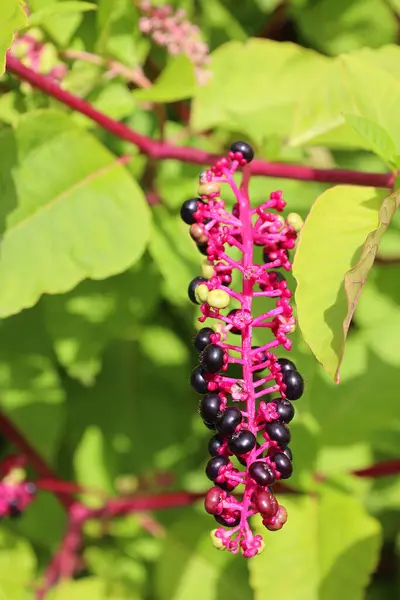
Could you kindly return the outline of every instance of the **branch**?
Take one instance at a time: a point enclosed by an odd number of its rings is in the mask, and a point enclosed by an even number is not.
[[[9,442],[13,444],[23,455],[25,455],[29,463],[40,476],[45,479],[50,479],[55,482],[60,482],[60,480],[50,467],[37,451],[30,444],[24,436],[13,423],[4,413],[0,412],[0,432],[2,432]],[[67,511],[73,504],[73,500],[69,492],[53,491],[54,494]]]
[[[400,472],[400,459],[393,459],[391,460],[383,461],[366,468],[357,470],[352,473],[358,477],[364,478],[367,477],[372,478],[376,478],[393,475],[398,475]]]
[[[205,165],[214,162],[219,156],[196,148],[176,146],[167,142],[161,142],[150,138],[139,133],[99,111],[86,101],[64,90],[49,77],[40,74],[25,66],[8,52],[7,59],[7,70],[36,88],[66,105],[72,109],[83,114],[117,137],[133,144],[143,153],[154,159],[172,159],[189,163]],[[255,160],[251,164],[251,171],[253,175],[266,176],[291,179],[329,183],[358,185],[389,188],[393,187],[395,176],[391,173],[384,174],[376,173],[368,173],[339,169],[317,169],[309,167]]]

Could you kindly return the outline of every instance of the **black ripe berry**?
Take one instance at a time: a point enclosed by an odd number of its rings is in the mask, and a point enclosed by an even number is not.
[[[188,287],[188,295],[191,302],[195,304],[199,304],[195,296],[195,291],[198,285],[202,284],[207,282],[207,279],[203,277],[199,276],[199,277],[194,278],[190,283]]]
[[[212,487],[207,493],[204,503],[205,509],[207,513],[212,514],[216,514],[221,501],[221,490],[217,487]],[[222,508],[220,508],[221,513]]]
[[[229,460],[225,457],[220,455],[210,459],[207,464],[206,469],[206,475],[211,481],[215,481],[218,476],[220,468],[229,464]]]
[[[291,476],[293,469],[291,460],[283,453],[277,453],[273,458],[277,470],[281,475],[281,479],[287,479]]]
[[[224,363],[225,351],[222,347],[217,344],[209,344],[204,350],[202,356],[202,365],[207,372],[214,374],[218,372],[222,367]]]
[[[265,431],[271,440],[277,442],[280,447],[285,447],[290,441],[291,437],[289,428],[285,424],[281,423],[271,422],[272,423],[267,423],[265,427]]]
[[[205,421],[203,421],[204,425],[209,429],[211,430],[215,430],[215,424],[213,423],[209,423]]]
[[[265,463],[261,461],[255,461],[250,465],[249,470],[249,474],[256,483],[262,486],[269,486],[275,483],[276,479],[272,469]]]
[[[209,393],[203,397],[200,402],[199,409],[200,414],[204,421],[210,424],[215,424],[217,418],[219,414],[222,400],[216,393]]]
[[[237,141],[230,146],[230,151],[234,153],[240,152],[241,153],[244,160],[248,163],[252,161],[254,157],[254,152],[252,148],[248,143],[241,141]]]
[[[240,455],[245,454],[249,452],[255,447],[256,441],[254,434],[247,430],[241,430],[238,432],[234,433],[232,437],[229,439],[228,444],[229,449],[232,453],[236,455]]]
[[[293,457],[291,449],[288,447],[287,447],[281,452],[288,457],[291,462],[293,459]]]
[[[215,435],[209,440],[208,447],[209,454],[212,456],[219,456],[218,450],[222,447],[224,442],[222,437],[219,435]]]
[[[19,518],[22,514],[22,512],[19,507],[17,501],[14,500],[9,503],[8,509],[9,511],[9,516],[11,519],[15,519]]]
[[[296,369],[296,365],[290,360],[286,358],[279,358],[277,362],[280,366],[281,373],[284,373],[290,371],[295,371]]]
[[[207,345],[211,343],[211,341],[210,337],[215,333],[214,330],[208,327],[205,327],[200,330],[195,337],[194,342],[195,349],[196,349],[199,353],[203,351]]]
[[[290,371],[286,371],[283,375],[283,382],[286,386],[285,395],[290,400],[296,400],[300,398],[303,394],[304,390],[304,381],[300,373],[294,369]]]
[[[198,248],[199,252],[205,256],[206,256],[209,254],[207,253],[208,243],[205,243],[203,244],[196,244],[197,248]]]
[[[199,203],[202,203],[202,200],[199,198],[193,198],[185,201],[182,205],[180,210],[180,214],[181,218],[186,224],[191,225],[196,222],[194,215],[197,212]]]
[[[236,516],[234,521],[228,523],[224,518],[222,515],[214,515],[215,520],[221,525],[228,527],[236,527],[240,522],[240,515]]]
[[[290,401],[283,399],[277,399],[277,400],[272,401],[276,403],[276,409],[279,415],[279,421],[283,423],[289,423],[293,419],[295,412],[294,408]]]
[[[241,412],[238,408],[234,407],[228,407],[218,416],[216,423],[216,427],[217,431],[224,435],[228,436],[232,435],[235,431],[237,427],[241,422],[243,417]]]
[[[204,369],[200,366],[199,366],[192,370],[190,382],[195,391],[201,394],[206,394],[208,391],[208,383],[205,377],[205,373]]]
[[[258,490],[254,496],[254,502],[260,513],[265,517],[273,517],[278,511],[279,507],[278,502],[275,497],[272,493],[264,490]]]

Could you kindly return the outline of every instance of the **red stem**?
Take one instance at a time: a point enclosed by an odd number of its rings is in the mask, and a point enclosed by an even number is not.
[[[176,146],[165,141],[154,140],[139,133],[95,109],[91,104],[61,88],[51,77],[42,75],[25,66],[8,52],[7,59],[7,70],[25,81],[78,112],[83,114],[119,138],[132,143],[143,153],[154,159],[173,159],[196,164],[209,164],[215,161],[219,156],[195,148]],[[317,169],[310,167],[254,160],[251,165],[251,173],[255,175],[339,184],[348,184],[388,188],[392,188],[396,177],[391,173],[382,174],[378,173],[368,173],[339,169]]]
[[[61,482],[57,476],[46,462],[27,440],[14,424],[4,413],[0,412],[0,430],[4,435],[20,452],[26,456],[30,464],[41,477],[46,479],[50,479],[56,482]],[[68,510],[73,503],[73,500],[70,495],[62,492],[54,491],[55,496],[59,499],[60,503]]]
[[[396,475],[400,473],[400,459],[393,459],[391,460],[383,461],[366,468],[353,471],[353,475],[364,478],[365,477],[373,478],[377,478],[385,476]]]

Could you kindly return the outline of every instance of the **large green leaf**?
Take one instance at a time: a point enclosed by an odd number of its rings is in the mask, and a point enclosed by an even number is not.
[[[76,15],[80,13],[89,11],[96,10],[96,5],[92,3],[88,2],[73,0],[66,0],[62,2],[52,2],[37,10],[32,14],[29,20],[29,25],[32,26],[45,25],[53,19],[61,16],[72,15]]]
[[[33,549],[27,541],[21,538],[15,536],[1,528],[0,533],[0,597],[6,600],[29,600],[31,593],[29,588],[35,574],[36,564],[36,558]]]
[[[19,0],[2,0],[0,8],[0,76],[4,73],[6,53],[12,43],[15,31],[27,25],[27,20],[26,15],[22,7],[23,3]]]
[[[82,21],[83,13],[89,10],[92,10],[93,4],[88,2],[81,2],[77,0],[30,0],[29,7],[35,21],[37,15],[38,22],[53,39],[58,44],[63,47],[68,45],[72,37]]]
[[[379,523],[369,516],[357,500],[344,492],[327,485],[319,486],[315,496],[301,497],[284,496],[279,499],[288,510],[288,522],[279,533],[269,532],[264,529],[259,521],[258,531],[265,536],[266,548],[263,554],[249,561],[252,587],[255,593],[255,600],[265,600],[271,592],[271,584],[275,596],[286,600],[335,600],[339,597],[345,600],[362,600],[369,577],[377,563],[380,545],[380,532]]]
[[[6,223],[1,246],[0,269],[0,317],[10,315],[34,304],[43,293],[53,294],[67,291],[85,278],[101,279],[124,270],[140,258],[148,240],[150,214],[143,194],[126,170],[93,136],[75,126],[67,116],[53,111],[44,111],[25,116],[14,133],[8,129],[0,136],[0,146],[9,152],[9,163],[0,163],[4,202],[1,216]]]
[[[252,594],[247,582],[247,575],[246,562],[239,560],[227,552],[218,552],[212,545],[209,534],[216,524],[212,517],[200,513],[193,509],[183,512],[184,517],[168,528],[168,535],[165,541],[165,549],[157,563],[156,578],[157,600],[186,600],[190,598],[194,600],[219,600],[226,597],[235,600],[251,600]]]
[[[357,301],[374,260],[381,236],[387,228],[400,200],[396,194],[388,197],[382,203],[383,193],[372,188],[347,186],[337,186],[325,192],[317,199],[310,212],[302,229],[294,263],[293,273],[298,283],[296,294],[299,324],[305,340],[317,358],[332,377],[338,382],[340,365],[343,357],[346,336]]]

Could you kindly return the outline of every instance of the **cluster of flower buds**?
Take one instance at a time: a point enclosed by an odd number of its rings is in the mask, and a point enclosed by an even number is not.
[[[61,81],[68,71],[68,67],[59,60],[56,47],[50,43],[43,43],[43,33],[38,29],[31,29],[29,33],[18,36],[14,41],[11,50],[12,54],[22,62],[26,66],[39,73],[47,75],[57,81]]]
[[[153,6],[148,0],[144,0],[139,3],[139,8],[144,16],[140,19],[139,26],[142,32],[150,35],[152,39],[157,45],[165,47],[171,55],[185,54],[194,65],[197,79],[200,85],[205,85],[211,74],[207,67],[210,61],[208,45],[202,40],[199,28],[188,21],[185,10],[181,9],[175,11],[170,5]]]
[[[291,436],[288,424],[294,417],[293,402],[301,397],[304,390],[304,382],[294,363],[286,358],[279,358],[271,351],[281,345],[287,351],[292,348],[288,335],[294,330],[295,322],[290,301],[292,295],[282,272],[292,269],[288,251],[294,248],[301,217],[293,213],[285,220],[280,215],[286,204],[280,191],[271,193],[269,200],[258,207],[251,209],[248,194],[249,164],[255,153],[246,142],[235,142],[230,148],[228,158],[222,158],[209,170],[201,173],[197,198],[186,200],[181,208],[181,217],[190,227],[190,233],[204,257],[202,275],[191,281],[188,290],[189,299],[200,306],[202,323],[209,318],[214,319],[214,327],[203,327],[195,336],[194,345],[200,356],[200,363],[192,372],[191,385],[202,396],[198,410],[206,427],[216,432],[207,445],[211,456],[206,467],[206,475],[214,484],[205,498],[205,508],[222,527],[212,531],[212,538],[216,547],[251,557],[262,551],[264,544],[261,535],[253,535],[248,518],[260,512],[265,527],[272,531],[281,529],[287,518],[286,510],[278,502],[271,489],[275,482],[289,478],[292,472],[292,454],[289,447]],[[222,184],[229,185],[238,201],[230,212],[220,194]],[[254,297],[262,297],[270,305],[265,313],[255,316],[253,302]],[[235,292],[230,286],[234,269],[240,272],[243,290]],[[253,346],[252,339],[255,327],[265,332],[265,345]],[[263,246],[263,264],[254,263],[255,246]],[[244,168],[241,187],[237,185],[234,175],[240,166]],[[242,377],[232,377],[229,371],[240,366]],[[241,497],[231,493],[239,486],[245,486]],[[227,342],[236,340],[231,335],[241,335],[241,345]],[[242,257],[238,260],[231,256],[239,250]],[[231,302],[237,303],[240,307],[230,309]]]
[[[19,517],[22,513],[34,499],[36,492],[36,487],[34,483],[25,481],[26,474],[24,469],[25,463],[25,457],[21,455],[8,455],[0,464],[0,473],[1,477],[0,486],[0,518],[8,517],[13,518]]]

